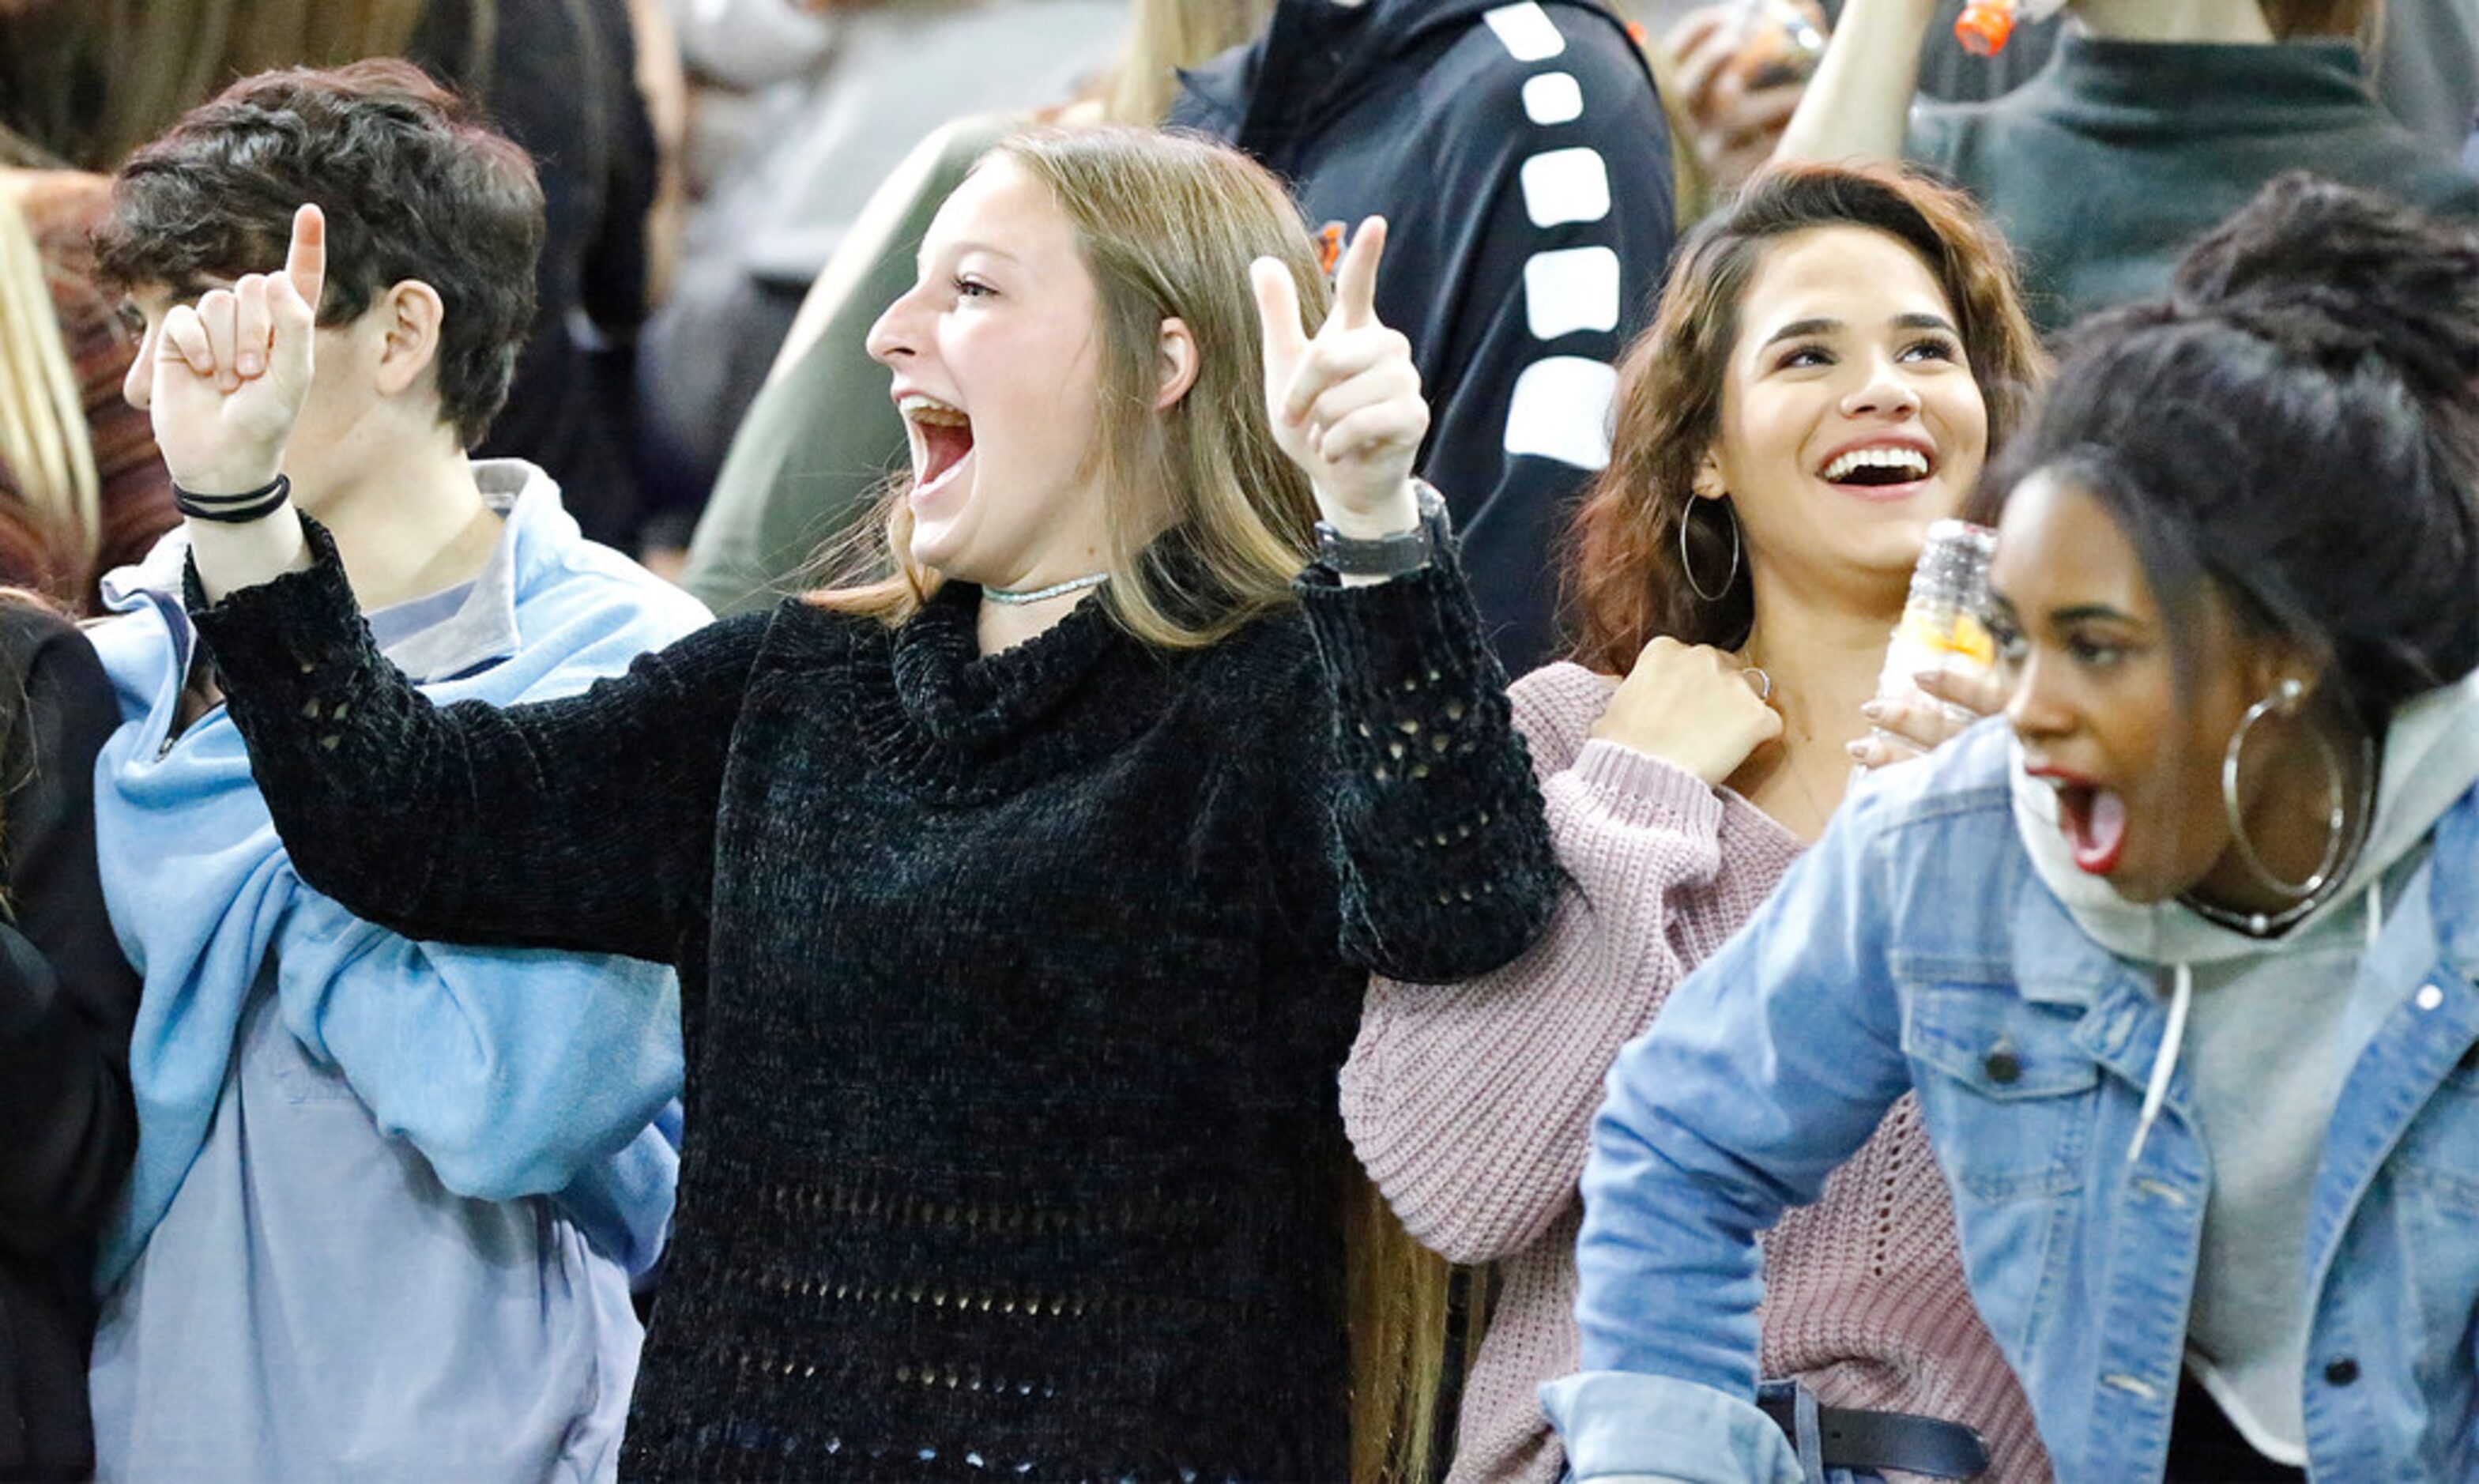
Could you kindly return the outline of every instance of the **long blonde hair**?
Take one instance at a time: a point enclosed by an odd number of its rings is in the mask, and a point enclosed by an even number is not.
[[[80,572],[92,561],[101,537],[100,485],[80,383],[69,359],[37,241],[5,171],[0,173],[0,478],[13,486],[47,546],[75,554]]]
[[[1044,185],[1070,223],[1098,293],[1102,334],[1100,421],[1094,457],[1112,536],[1102,601],[1118,626],[1148,645],[1174,650],[1208,647],[1254,618],[1291,602],[1290,583],[1308,559],[1314,508],[1305,476],[1277,448],[1265,419],[1258,317],[1246,275],[1253,258],[1270,255],[1290,268],[1312,329],[1324,316],[1328,293],[1297,211],[1270,174],[1234,151],[1198,138],[1116,127],[1029,130],[993,148]],[[899,624],[920,609],[944,579],[909,554],[910,516],[899,478],[880,522],[868,524],[836,564],[846,580],[807,595],[812,604]],[[1197,348],[1197,373],[1186,396],[1164,412],[1155,409],[1161,322],[1174,317],[1186,321]]]
[[[0,22],[0,99],[15,131],[76,167],[112,172],[127,154],[160,134],[183,114],[239,77],[284,65],[328,66],[363,59],[405,54],[431,0],[55,0]],[[466,0],[467,57],[485,55],[496,10],[489,0]]]
[[[1461,1375],[1468,1376],[1488,1323],[1495,1273],[1486,1266],[1466,1268],[1461,1309],[1454,1304],[1456,1267],[1410,1236],[1373,1184],[1361,1173],[1347,1213],[1346,1254],[1353,1387],[1351,1424],[1353,1484],[1428,1484],[1439,1429],[1453,1419],[1442,1417],[1449,1351],[1461,1342]]]
[[[1128,35],[1111,78],[1104,103],[1106,116],[1113,122],[1143,126],[1161,122],[1179,93],[1178,69],[1198,64],[1257,36],[1271,19],[1274,0],[1131,0]]]

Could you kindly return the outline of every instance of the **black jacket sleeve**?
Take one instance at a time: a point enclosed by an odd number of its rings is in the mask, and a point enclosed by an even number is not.
[[[1616,362],[1652,315],[1675,229],[1668,133],[1650,71],[1614,14],[1594,2],[1499,8],[1555,27],[1547,52],[1516,46],[1478,5],[1378,1],[1359,9],[1286,0],[1260,40],[1189,73],[1172,120],[1233,141],[1286,178],[1331,251],[1365,215],[1385,214],[1391,225],[1375,299],[1379,319],[1408,336],[1433,415],[1419,468],[1445,494],[1464,540],[1464,571],[1497,654],[1513,672],[1528,671],[1557,652],[1558,551],[1576,499],[1606,461]]]
[[[5,803],[0,803],[0,875],[5,875],[8,921],[0,927],[0,1245],[28,1256],[92,1234],[121,1187],[136,1145],[136,1123],[126,1061],[141,987],[117,944],[104,907],[95,855],[92,782],[96,755],[119,719],[113,695],[91,648],[68,624],[27,605],[0,606],[0,645],[11,661],[8,684],[23,688],[6,750]]]
[[[685,945],[702,940],[726,754],[747,678],[769,620],[764,614],[715,625],[692,634],[576,697],[502,708],[473,702],[437,707],[378,652],[357,609],[330,536],[305,516],[315,565],[204,605],[192,573],[190,600],[280,835],[300,877],[359,915],[413,938],[616,953],[678,964]]]
[[[1421,182],[1461,210],[1418,213],[1407,222],[1429,230],[1416,252],[1398,254],[1391,238],[1379,313],[1410,335],[1434,415],[1420,468],[1452,503],[1471,592],[1509,672],[1523,673],[1556,656],[1559,552],[1577,499],[1605,460],[1616,364],[1652,312],[1674,241],[1673,181],[1665,120],[1649,80],[1615,27],[1559,9],[1569,46],[1548,67],[1573,80],[1578,116],[1549,125],[1527,119],[1527,90],[1537,73],[1510,64],[1495,37],[1480,27],[1448,59],[1450,73],[1469,80],[1428,139],[1442,178]]]

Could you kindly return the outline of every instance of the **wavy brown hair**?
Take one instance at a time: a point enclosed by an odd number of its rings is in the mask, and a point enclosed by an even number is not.
[[[1624,353],[1616,396],[1612,457],[1580,504],[1571,532],[1568,605],[1574,659],[1600,672],[1623,674],[1655,636],[1731,649],[1744,641],[1753,616],[1751,579],[1742,563],[1716,601],[1700,598],[1680,568],[1681,524],[1697,574],[1731,571],[1729,517],[1715,509],[1700,518],[1692,481],[1718,438],[1727,368],[1737,344],[1741,300],[1772,246],[1786,236],[1816,228],[1853,226],[1881,231],[1910,246],[1927,263],[1954,310],[1970,368],[1985,400],[1992,454],[2022,422],[2046,363],[2021,302],[2011,252],[1966,195],[1904,168],[1801,164],[1772,166],[1687,237],[1678,251],[1653,324]]]

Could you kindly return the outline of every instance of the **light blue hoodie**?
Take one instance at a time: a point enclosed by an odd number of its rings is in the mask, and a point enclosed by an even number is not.
[[[277,958],[285,1025],[317,1058],[339,1065],[385,1128],[416,1144],[452,1190],[484,1200],[554,1192],[585,1180],[578,1204],[624,1223],[594,1235],[604,1249],[641,1268],[657,1253],[677,1165],[632,1147],[664,1105],[678,1094],[681,1067],[676,984],[670,971],[613,958],[413,943],[358,920],[296,879],[250,775],[241,735],[218,707],[168,744],[194,639],[180,596],[187,543],[176,530],[141,564],[110,575],[107,604],[132,616],[89,630],[126,718],[97,760],[96,808],[103,882],[115,927],[146,985],[130,1055],[141,1134],[127,1209],[108,1234],[99,1275],[108,1290],[135,1259],[194,1158],[230,1062],[243,1000],[265,959]],[[390,654],[441,704],[473,698],[499,705],[575,693],[708,621],[698,601],[579,534],[546,475],[514,462],[476,465],[477,475],[507,525],[468,606],[485,638],[466,645],[444,625],[416,635]],[[635,1016],[609,1016],[613,975],[639,985]]]
[[[626,1285],[659,1254],[674,1200],[681,1061],[677,983],[668,967],[617,958],[413,942],[362,921],[298,882],[252,779],[242,738],[219,707],[172,736],[195,636],[180,601],[187,544],[175,531],[141,564],[107,578],[107,601],[123,615],[90,631],[125,717],[97,762],[98,845],[107,907],[145,987],[130,1055],[141,1139],[127,1202],[107,1232],[98,1273],[108,1303],[93,1368],[99,1459],[106,1476],[183,1470],[389,1477],[608,1477],[639,1339]],[[479,463],[475,477],[506,526],[473,585],[374,617],[393,657],[436,700],[506,704],[574,693],[707,621],[702,605],[610,551],[583,541],[548,477],[521,463]]]

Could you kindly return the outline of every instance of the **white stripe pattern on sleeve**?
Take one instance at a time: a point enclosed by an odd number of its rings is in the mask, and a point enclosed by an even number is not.
[[[1523,117],[1548,146],[1532,152],[1518,165],[1518,183],[1527,218],[1537,230],[1604,221],[1613,212],[1613,183],[1605,157],[1589,145],[1559,146],[1558,136],[1586,115],[1580,78],[1572,69],[1549,67],[1532,71],[1521,86]],[[1616,387],[1615,370],[1597,360],[1555,355],[1529,364],[1517,375],[1501,444],[1508,456],[1539,455],[1588,470],[1603,468],[1609,456],[1609,416]],[[1522,287],[1528,334],[1542,345],[1576,333],[1608,333],[1618,328],[1623,305],[1622,264],[1612,245],[1594,245],[1539,248],[1524,264]],[[1529,68],[1568,52],[1567,38],[1539,0],[1517,0],[1485,12],[1483,21],[1515,62]]]
[[[1546,342],[1576,331],[1609,332],[1618,326],[1621,307],[1621,265],[1616,251],[1602,244],[1575,248],[1547,250],[1533,254],[1524,267],[1524,290],[1529,332],[1535,339]]]
[[[1607,166],[1599,153],[1588,146],[1543,151],[1524,160],[1518,171],[1526,211],[1534,226],[1545,228],[1570,222],[1593,222],[1606,217],[1613,204]]]
[[[1529,64],[1555,56],[1565,51],[1565,38],[1536,0],[1521,0],[1484,13],[1483,19],[1517,62]]]
[[[1521,95],[1527,118],[1536,125],[1552,126],[1573,121],[1582,115],[1581,86],[1571,72],[1553,71],[1539,74],[1527,80],[1522,89]]]
[[[1532,363],[1520,373],[1512,394],[1503,445],[1509,455],[1536,454],[1594,472],[1607,466],[1610,450],[1609,413],[1617,386],[1617,371],[1609,364],[1582,357],[1554,355]]]

